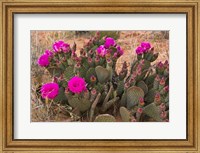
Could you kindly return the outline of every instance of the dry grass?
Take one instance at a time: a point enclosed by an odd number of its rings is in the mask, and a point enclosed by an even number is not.
[[[79,35],[75,35],[75,31],[31,31],[31,52],[32,58],[31,69],[32,91],[31,95],[32,109],[31,119],[33,122],[56,121],[71,121],[71,118],[77,116],[70,116],[69,112],[71,108],[67,106],[62,106],[58,104],[56,105],[52,105],[50,113],[47,113],[47,108],[37,95],[37,89],[40,84],[45,83],[51,81],[51,79],[45,70],[37,65],[37,60],[40,55],[47,49],[52,50],[52,44],[56,41],[63,40],[71,45],[76,41],[77,47],[78,52],[83,46],[88,41],[91,36],[91,33],[87,33]],[[125,61],[129,64],[131,60],[135,59],[135,49],[141,42],[146,41],[150,42],[154,48],[154,52],[159,52],[159,56],[156,62],[168,60],[169,58],[169,38],[168,40],[169,33],[165,31],[120,31],[119,33],[120,35],[117,42],[121,47],[124,51],[124,55],[120,57],[117,63],[117,68],[120,69],[123,62]]]

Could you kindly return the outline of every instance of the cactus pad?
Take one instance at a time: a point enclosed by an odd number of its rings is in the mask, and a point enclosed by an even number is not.
[[[144,91],[139,87],[133,86],[127,89],[127,108],[129,109],[134,106],[138,104],[139,103],[139,99],[142,98],[144,98]]]
[[[124,107],[120,107],[120,114],[123,122],[130,122],[131,120],[131,115],[129,111]]]
[[[160,113],[159,108],[154,104],[156,103],[152,103],[144,107],[143,112],[144,113],[155,120],[159,122],[163,121],[162,120],[160,117]]]
[[[124,90],[124,81],[119,81],[116,91],[117,91],[117,95],[119,95],[123,94]]]
[[[70,96],[68,99],[68,102],[70,105],[71,106],[74,108],[78,109],[80,112],[84,112],[88,110],[90,108],[91,104],[92,103],[88,100],[90,99],[82,98],[79,97],[75,95],[74,96]]]
[[[145,96],[145,102],[150,103],[152,103],[154,100],[155,94],[155,90],[153,88],[150,90],[149,91]]]
[[[148,92],[148,88],[144,81],[139,81],[137,84],[137,86],[141,88],[144,92],[144,94],[147,94]]]
[[[74,68],[72,66],[68,66],[64,72],[64,77],[67,81],[72,77],[75,75],[74,72]]]
[[[110,72],[105,68],[101,66],[97,66],[95,69],[97,76],[99,82],[103,84],[104,83],[105,83],[109,80],[110,76]]]
[[[99,115],[95,118],[94,122],[116,122],[116,120],[114,116],[107,114],[101,114],[103,115]]]

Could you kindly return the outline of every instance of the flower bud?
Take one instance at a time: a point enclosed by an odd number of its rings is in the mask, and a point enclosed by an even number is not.
[[[116,52],[113,54],[113,58],[116,59],[118,58],[118,54]]]
[[[96,78],[93,74],[90,78],[91,83],[95,83],[96,82]]]
[[[139,108],[137,109],[137,113],[138,113],[142,114],[143,110],[143,108]]]
[[[92,96],[93,95],[96,95],[97,93],[96,89],[94,87],[91,91]]]
[[[130,87],[130,83],[128,82],[126,82],[124,86],[125,89],[128,89]]]
[[[142,113],[143,112],[143,108],[138,108],[136,113],[136,117],[137,121],[139,121]]]
[[[169,86],[168,85],[164,87],[165,92],[168,92],[169,90]]]
[[[164,66],[165,68],[169,66],[168,60],[166,60],[164,64]]]
[[[158,83],[160,80],[160,78],[158,74],[155,79]]]
[[[161,111],[165,111],[166,107],[164,103],[161,103],[159,107],[159,108]]]
[[[76,69],[79,69],[81,67],[80,63],[77,63],[75,66]]]
[[[91,91],[90,102],[94,102],[95,98],[96,98],[97,92],[95,88],[94,87]]]
[[[92,63],[93,61],[91,57],[88,57],[88,63]]]
[[[140,106],[144,106],[145,102],[144,104],[144,99],[145,98],[141,97],[139,99],[139,104]]]
[[[154,98],[154,102],[157,104],[160,104],[161,102],[161,97],[159,92],[157,92]]]
[[[57,77],[53,77],[53,82],[58,83],[58,78]]]
[[[162,79],[160,81],[160,85],[164,86],[165,84],[165,78],[163,76]]]
[[[164,65],[163,64],[162,62],[159,62],[157,65],[158,68],[162,69]]]
[[[100,60],[101,59],[97,56],[96,55],[95,62],[96,63],[98,63]]]
[[[91,55],[93,55],[93,50],[90,50],[89,53]]]
[[[135,79],[137,77],[137,73],[134,71],[132,74],[131,78]]]

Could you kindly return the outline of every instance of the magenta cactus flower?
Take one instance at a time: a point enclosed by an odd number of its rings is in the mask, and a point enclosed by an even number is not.
[[[50,64],[49,59],[49,55],[45,54],[42,54],[39,58],[37,62],[41,67],[46,67]]]
[[[143,42],[140,44],[141,45],[137,47],[135,51],[136,51],[136,54],[140,55],[147,52],[151,47],[151,44],[148,42]]]
[[[110,48],[110,46],[114,46],[115,44],[115,40],[113,38],[109,37],[108,36],[105,40],[105,41],[104,45],[106,49]]]
[[[45,53],[43,53],[49,56],[49,57],[53,57],[53,52],[52,52],[49,50],[45,50]]]
[[[41,91],[42,98],[47,99],[45,98],[52,99],[53,99],[58,95],[59,91],[59,87],[57,83],[47,83],[43,85],[42,84]]]
[[[105,47],[103,46],[105,45],[102,45],[98,47],[97,50],[97,54],[101,56],[102,57],[104,57],[107,53],[107,51]]]
[[[70,50],[70,46],[67,42],[66,44],[65,42],[60,40],[61,41],[56,42],[53,44],[53,48],[55,52],[61,52],[68,53]]]
[[[142,49],[143,47],[144,52],[146,52],[151,48],[151,44],[148,42],[142,42],[141,45]]]
[[[135,48],[137,49],[135,50],[137,55],[139,55],[143,54],[144,49],[143,48],[139,46],[140,47]]]
[[[70,91],[74,93],[78,93],[78,94],[86,90],[86,83],[84,79],[80,77],[76,76],[72,78],[68,81],[68,87]]]

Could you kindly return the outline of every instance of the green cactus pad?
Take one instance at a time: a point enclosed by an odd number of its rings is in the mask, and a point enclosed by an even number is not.
[[[91,101],[90,103],[89,99],[79,97],[76,95],[68,97],[68,102],[70,105],[71,106],[74,108],[78,109],[80,112],[84,112],[88,110],[90,108],[91,104]]]
[[[117,95],[121,95],[124,91],[124,81],[122,80],[123,81],[119,81],[117,86],[116,93],[117,91]]]
[[[61,75],[62,71],[62,69],[58,68],[47,68],[47,69],[51,76],[54,76],[59,77]]]
[[[101,66],[97,66],[95,69],[97,76],[99,82],[103,84],[104,83],[105,83],[109,80],[110,76],[110,72],[105,68]]]
[[[126,101],[127,97],[126,92],[124,92],[120,101],[120,106],[126,106]]]
[[[54,100],[54,102],[62,102],[67,101],[67,99],[65,95],[65,88],[64,87],[60,87],[59,89],[59,93],[58,94]]]
[[[155,94],[155,90],[153,88],[150,90],[149,91],[145,96],[144,100],[146,101],[144,102],[151,103],[154,101]]]
[[[148,85],[153,84],[154,80],[156,76],[156,74],[153,74],[149,76],[145,79],[145,83]]]
[[[141,88],[144,92],[144,94],[147,94],[148,92],[148,87],[145,83],[144,81],[139,81],[137,84],[137,86]]]
[[[127,89],[127,108],[129,109],[134,106],[138,104],[139,102],[139,100],[141,97],[144,98],[144,91],[139,87],[133,86]]]
[[[72,77],[75,75],[74,72],[74,68],[72,66],[68,66],[64,72],[64,77],[67,81]]]
[[[90,78],[93,74],[96,78],[96,73],[94,68],[89,68],[89,69],[86,73],[86,77],[85,77],[87,82],[90,82]]]
[[[129,110],[124,107],[120,107],[120,114],[123,122],[130,122],[131,120],[131,115],[129,111],[127,111]]]
[[[87,69],[86,69],[83,67],[79,69],[80,77],[84,78],[86,75]]]
[[[158,122],[161,122],[162,120],[160,116],[160,113],[159,108],[154,104],[156,103],[152,103],[144,107],[143,112],[144,113],[148,116],[152,118]]]
[[[107,114],[101,114],[103,115],[99,115],[95,118],[94,122],[116,122],[116,120],[114,116]]]

